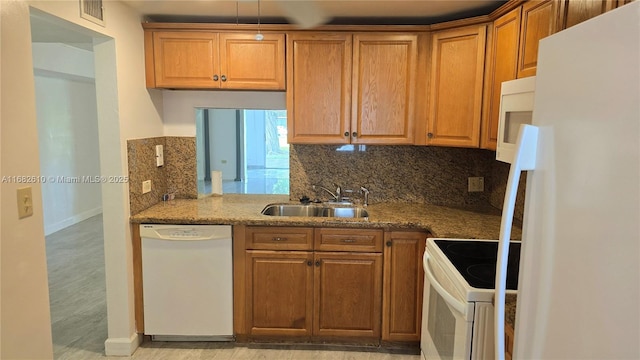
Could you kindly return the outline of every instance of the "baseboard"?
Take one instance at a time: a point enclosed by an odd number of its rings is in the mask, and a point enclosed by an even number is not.
[[[136,332],[129,338],[110,338],[105,341],[105,356],[125,356],[127,357],[132,355],[142,342],[142,338]]]
[[[45,224],[44,229],[45,235],[49,235],[65,228],[76,224],[80,222],[102,213],[102,207],[100,206],[95,208],[94,208],[72,216],[53,224]]]

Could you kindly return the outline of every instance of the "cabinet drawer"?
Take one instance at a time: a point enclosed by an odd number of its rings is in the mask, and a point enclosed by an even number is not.
[[[302,227],[254,227],[250,226],[246,228],[246,249],[279,250],[312,250],[313,246],[313,229]]]
[[[383,230],[375,229],[346,229],[316,228],[314,235],[314,249],[326,251],[345,251],[368,252],[381,252],[383,241]]]

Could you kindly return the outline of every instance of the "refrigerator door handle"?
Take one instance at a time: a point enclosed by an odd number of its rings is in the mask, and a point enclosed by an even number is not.
[[[534,170],[536,160],[538,136],[538,127],[530,125],[521,125],[519,131],[516,143],[516,148],[513,161],[510,168],[503,208],[496,269],[495,287],[495,300],[494,319],[496,359],[504,359],[505,355],[504,322],[506,287],[506,278],[510,238],[518,186],[520,177],[522,171],[530,170]]]
[[[448,292],[442,286],[435,278],[432,272],[428,263],[429,257],[426,251],[423,256],[423,265],[425,274],[428,280],[433,287],[438,293],[446,302],[450,306],[461,314],[466,318],[467,312],[467,303],[464,303],[458,300],[454,297]]]

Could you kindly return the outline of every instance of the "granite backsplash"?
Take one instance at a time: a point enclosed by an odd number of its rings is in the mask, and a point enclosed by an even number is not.
[[[467,208],[483,207],[489,204],[489,194],[495,181],[492,177],[492,166],[495,161],[495,153],[490,151],[474,149],[414,146],[380,146],[358,145],[335,146],[327,145],[292,145],[290,149],[290,198],[295,201],[304,195],[314,198],[328,199],[326,193],[315,193],[310,186],[316,184],[332,188],[334,183],[346,189],[359,189],[362,185],[370,191],[369,202],[413,202]],[[485,180],[485,192],[467,192],[467,178],[473,176],[483,176]]]
[[[127,140],[129,180],[130,213],[133,215],[161,201],[164,194],[172,193],[178,198],[197,198],[196,169],[196,146],[194,137],[156,137],[152,138]],[[163,145],[164,151],[164,166],[157,168],[155,158],[155,145]],[[142,194],[142,181],[151,180],[152,186],[151,192]]]
[[[312,191],[311,185],[316,184],[332,189],[334,183],[356,192],[362,185],[370,190],[369,203],[389,202],[423,203],[469,209],[483,208],[489,206],[501,209],[510,165],[495,161],[495,152],[478,149],[414,146],[336,145],[290,145],[290,199],[296,201],[305,195],[311,198],[328,199],[328,193]],[[196,137],[156,137],[127,141],[129,169],[131,214],[135,214],[161,201],[163,194],[172,193],[178,198],[197,198],[196,163]],[[485,181],[485,192],[467,192],[467,177],[482,176]],[[520,184],[515,217],[521,220],[524,206],[524,179]],[[163,144],[165,153],[165,166],[155,167],[155,147]],[[142,195],[142,184],[144,180],[152,180],[152,192]]]

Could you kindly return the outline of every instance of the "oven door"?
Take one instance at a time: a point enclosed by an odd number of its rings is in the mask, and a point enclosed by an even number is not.
[[[471,347],[474,313],[474,303],[465,301],[460,294],[456,292],[452,282],[442,269],[441,265],[429,258],[426,251],[423,258],[423,264],[425,273],[424,286],[421,350],[424,359],[464,359],[469,360],[471,355]]]

